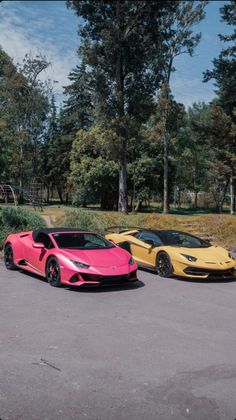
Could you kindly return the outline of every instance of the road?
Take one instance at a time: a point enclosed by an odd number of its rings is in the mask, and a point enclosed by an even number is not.
[[[116,288],[82,291],[65,288],[59,289],[51,287],[43,280],[19,271],[9,272],[0,264],[0,420],[8,420],[157,420],[235,420],[236,413],[236,281],[214,282],[200,282],[163,279],[149,272],[139,271],[140,284],[126,288]]]

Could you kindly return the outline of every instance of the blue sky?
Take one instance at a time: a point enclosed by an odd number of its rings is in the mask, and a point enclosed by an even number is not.
[[[72,10],[66,8],[64,1],[3,1],[0,5],[0,44],[9,55],[17,62],[21,62],[26,52],[30,52],[34,55],[40,52],[45,55],[52,64],[42,77],[59,81],[55,86],[57,100],[61,101],[63,88],[68,82],[67,76],[72,69],[79,61],[76,53],[79,42],[79,38],[77,32],[79,20]],[[183,55],[177,58],[175,62],[176,72],[172,74],[171,83],[172,91],[177,101],[184,103],[187,108],[194,102],[203,101],[209,102],[214,96],[214,87],[212,82],[202,84],[202,72],[212,67],[212,59],[218,56],[222,46],[217,34],[229,32],[229,28],[224,23],[220,22],[219,10],[227,1],[210,1],[206,8],[206,18],[195,29],[202,32],[202,39],[195,51],[194,57]]]

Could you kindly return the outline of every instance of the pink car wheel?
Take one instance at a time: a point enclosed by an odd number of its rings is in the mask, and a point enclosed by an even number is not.
[[[54,257],[49,258],[49,259],[47,263],[46,270],[46,276],[48,283],[52,286],[56,287],[60,287],[61,286],[61,282],[60,269],[57,259]]]
[[[4,253],[4,259],[5,265],[8,270],[15,270],[16,268],[15,263],[14,265],[14,260],[13,249],[10,243],[5,246]]]

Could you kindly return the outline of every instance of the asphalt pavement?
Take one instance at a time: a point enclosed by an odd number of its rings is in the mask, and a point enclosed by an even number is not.
[[[20,271],[8,272],[0,261],[0,420],[8,420],[165,420],[236,420],[236,281],[186,281],[174,279],[163,279],[148,271],[139,271],[140,283],[128,287],[75,290],[67,288],[53,288],[39,278]]]

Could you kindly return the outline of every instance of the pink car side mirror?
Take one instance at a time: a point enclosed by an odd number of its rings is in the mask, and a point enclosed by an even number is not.
[[[43,243],[33,243],[33,248],[39,249],[43,250],[45,247]]]

